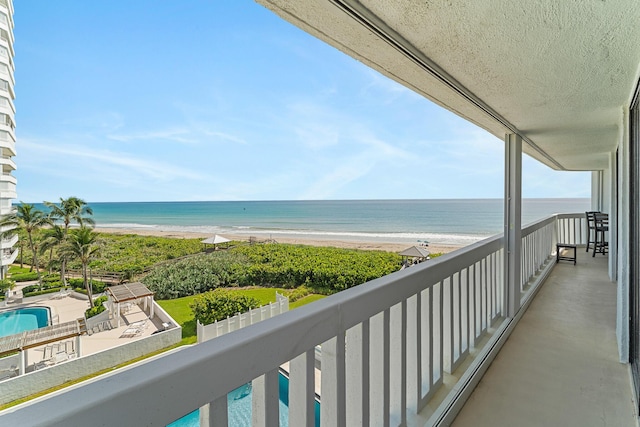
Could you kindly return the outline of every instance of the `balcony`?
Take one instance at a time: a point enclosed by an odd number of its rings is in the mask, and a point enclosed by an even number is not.
[[[578,254],[578,263],[575,268],[570,262],[558,264],[494,361],[454,422],[454,427],[512,425],[527,426],[562,425],[597,425],[636,426],[636,422],[630,387],[629,366],[619,363],[615,332],[616,286],[607,276],[607,258],[599,255],[593,258],[582,250]]]
[[[7,250],[3,251],[2,256],[2,258],[0,262],[0,265],[4,266],[8,266],[14,263],[19,253],[19,249],[16,249],[12,251],[11,250]]]
[[[38,401],[15,407],[0,414],[0,424],[10,425],[24,419],[36,424],[51,422],[67,425],[89,425],[98,420],[107,420],[114,425],[164,425],[200,407],[202,425],[227,425],[227,392],[253,380],[254,425],[278,425],[278,367],[290,360],[289,425],[312,425],[315,393],[315,347],[321,344],[321,420],[324,425],[446,425],[455,421],[456,425],[517,425],[588,425],[604,416],[613,425],[634,425],[634,413],[627,365],[619,364],[615,342],[616,287],[607,278],[607,259],[600,255],[594,259],[580,250],[577,266],[556,262],[552,255],[557,241],[580,244],[585,242],[583,214],[556,215],[522,228],[521,281],[511,288],[519,290],[519,307],[514,317],[506,317],[505,301],[508,289],[503,272],[503,239],[500,235],[452,253],[334,295],[326,299],[216,339],[157,358]]]

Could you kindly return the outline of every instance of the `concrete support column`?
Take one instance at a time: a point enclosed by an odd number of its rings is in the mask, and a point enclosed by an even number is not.
[[[520,308],[521,290],[521,229],[522,179],[522,140],[520,136],[515,134],[506,134],[505,139],[505,158],[504,233],[505,238],[504,247],[504,264],[505,272],[504,276],[505,288],[505,305],[508,317],[514,317]]]

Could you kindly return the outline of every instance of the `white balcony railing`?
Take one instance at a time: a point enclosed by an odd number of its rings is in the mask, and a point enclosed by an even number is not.
[[[201,425],[227,425],[227,392],[253,380],[253,425],[278,426],[278,367],[290,360],[289,426],[313,425],[315,392],[314,375],[316,345],[321,347],[321,421],[324,426],[378,425],[407,425],[419,418],[422,424],[448,423],[452,410],[479,380],[480,374],[505,340],[524,308],[513,318],[505,317],[505,287],[503,269],[503,237],[498,235],[457,251],[336,294],[322,300],[215,339],[149,361],[36,402],[11,409],[0,415],[0,425],[12,425],[27,419],[34,424],[91,425],[97,420],[108,420],[112,426],[165,425],[201,407]],[[522,308],[528,304],[538,284],[553,266],[552,255],[559,237],[565,243],[582,243],[582,214],[555,215],[522,229]]]

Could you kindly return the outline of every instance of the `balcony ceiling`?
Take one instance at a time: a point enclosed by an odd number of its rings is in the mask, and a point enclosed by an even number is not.
[[[578,170],[595,170],[608,168],[608,155],[615,150],[620,137],[624,109],[628,106],[638,77],[640,60],[640,3],[636,0],[497,1],[401,0],[256,0],[287,20],[396,81],[483,128],[501,139],[509,132],[516,132],[524,137],[524,152],[555,169]]]

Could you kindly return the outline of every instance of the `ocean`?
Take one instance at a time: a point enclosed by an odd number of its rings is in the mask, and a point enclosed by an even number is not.
[[[503,204],[502,199],[449,199],[445,200],[347,200],[325,201],[260,201],[88,203],[93,210],[97,228],[108,227],[213,234],[268,237],[276,240],[280,237],[376,242],[409,243],[429,242],[435,244],[463,246],[502,232]],[[523,225],[556,213],[572,213],[590,211],[590,199],[523,199],[522,220]]]

